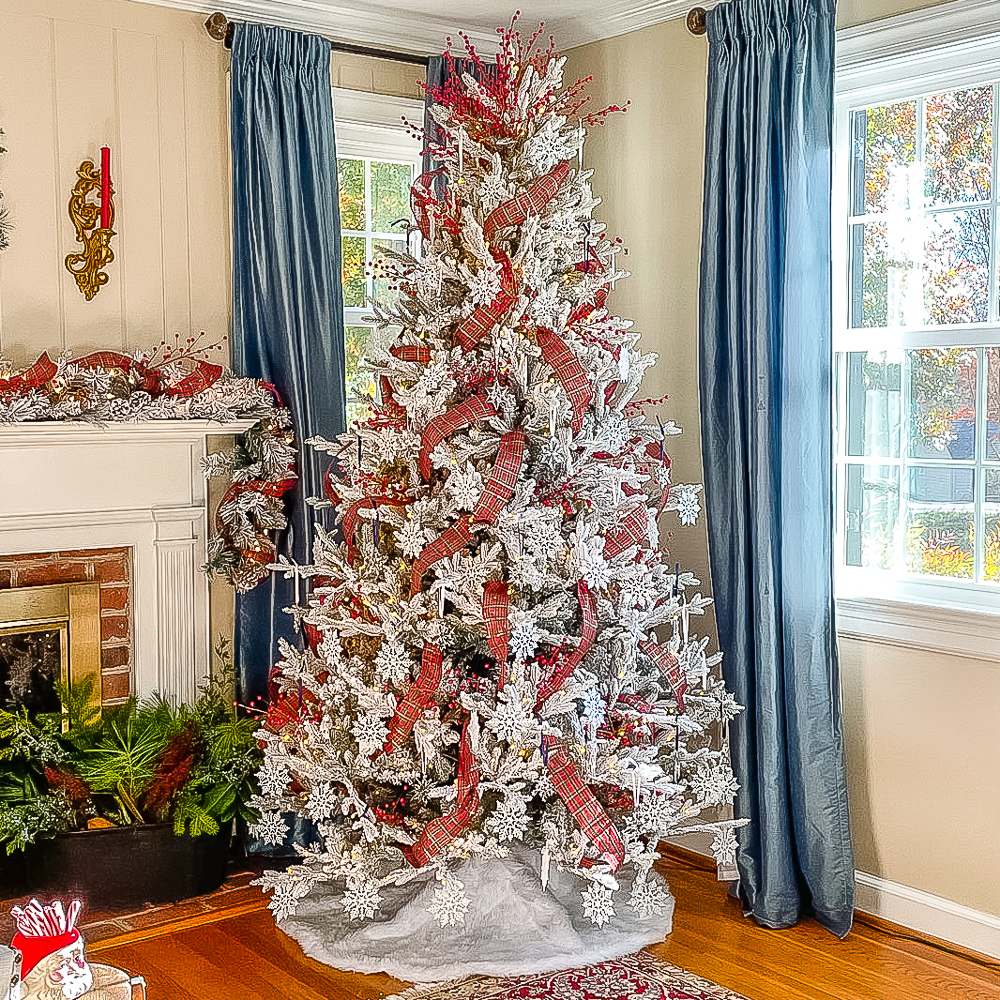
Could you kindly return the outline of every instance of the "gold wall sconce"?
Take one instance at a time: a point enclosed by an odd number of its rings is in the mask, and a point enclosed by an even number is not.
[[[104,269],[115,258],[110,246],[111,237],[116,234],[112,227],[114,222],[113,188],[110,179],[110,147],[102,147],[100,170],[89,160],[82,162],[77,171],[77,180],[69,200],[68,211],[76,232],[76,238],[84,246],[80,252],[67,255],[65,265],[73,275],[79,288],[87,300],[91,300],[109,279]],[[86,199],[96,189],[99,193],[99,203],[95,204]]]

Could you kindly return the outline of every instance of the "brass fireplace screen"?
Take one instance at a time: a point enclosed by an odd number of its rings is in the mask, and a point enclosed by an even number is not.
[[[23,705],[31,711],[58,711],[59,705],[54,690],[54,680],[78,683],[93,678],[93,702],[99,705],[101,698],[101,632],[100,587],[99,583],[75,583],[0,590],[0,707],[16,708]]]

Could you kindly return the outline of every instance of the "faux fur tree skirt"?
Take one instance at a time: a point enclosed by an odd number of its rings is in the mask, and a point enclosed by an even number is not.
[[[662,913],[641,919],[626,904],[631,886],[624,878],[614,895],[615,913],[599,928],[582,911],[579,880],[553,869],[546,890],[541,883],[536,853],[511,854],[507,859],[469,858],[455,872],[471,900],[463,925],[442,927],[428,909],[438,884],[433,878],[383,890],[383,903],[375,919],[351,922],[339,903],[340,889],[319,887],[300,903],[296,914],[280,921],[278,927],[296,940],[308,956],[337,968],[367,973],[380,971],[410,982],[430,982],[469,975],[518,976],[586,965],[632,954],[646,945],[663,939],[671,931],[674,900],[670,896]]]

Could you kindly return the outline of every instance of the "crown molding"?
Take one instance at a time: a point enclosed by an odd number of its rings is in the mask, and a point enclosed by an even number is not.
[[[486,54],[496,52],[497,38],[494,29],[471,29],[461,21],[394,10],[390,3],[377,7],[373,4],[329,2],[318,0],[137,0],[151,5],[177,8],[207,15],[220,9],[232,20],[247,20],[321,34],[335,40],[375,46],[422,55],[441,54],[447,36],[457,39],[459,30],[463,30],[478,49]],[[696,0],[611,0],[596,13],[592,11],[576,16],[557,13],[546,19],[546,27],[556,36],[561,51],[606,38],[614,37],[686,15]],[[719,0],[701,0],[701,5],[711,9]]]
[[[137,0],[150,5],[181,9],[207,15],[222,8],[227,18],[236,21],[249,21],[323,35],[333,40],[395,50],[405,53],[428,56],[442,53],[447,36],[457,39],[457,32],[462,29],[479,50],[491,53],[496,51],[497,43],[495,32],[468,30],[460,23],[447,19],[413,15],[402,11],[312,0]]]
[[[692,6],[701,6],[709,10],[718,4],[720,0],[649,0],[640,3],[634,0],[613,0],[602,7],[599,13],[576,17],[553,16],[546,24],[556,36],[561,52],[575,47],[608,38],[615,37],[678,18],[685,18]]]

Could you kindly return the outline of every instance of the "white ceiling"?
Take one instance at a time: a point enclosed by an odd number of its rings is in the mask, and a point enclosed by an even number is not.
[[[459,46],[458,29],[464,30],[482,51],[495,51],[497,25],[508,22],[515,8],[520,10],[522,34],[530,35],[540,20],[546,21],[544,37],[554,33],[559,51],[604,38],[618,35],[683,15],[693,5],[713,6],[703,0],[511,0],[507,8],[493,0],[305,0],[139,0],[161,6],[171,6],[207,14],[219,9],[232,20],[251,20],[320,33],[339,40],[427,55],[440,53],[449,34]]]

